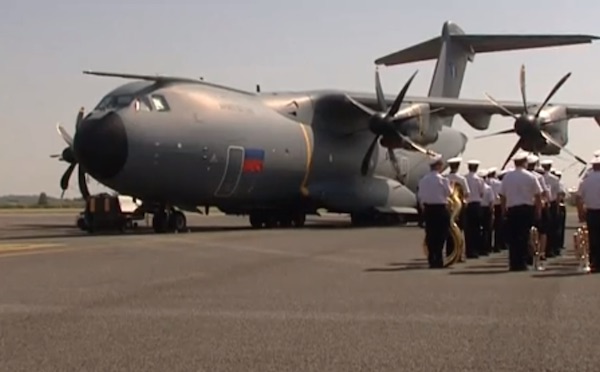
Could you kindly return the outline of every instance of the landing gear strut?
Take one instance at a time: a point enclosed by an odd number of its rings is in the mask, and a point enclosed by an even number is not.
[[[250,225],[254,228],[264,228],[287,227],[295,227],[297,228],[305,226],[306,216],[304,212],[292,211],[280,211],[261,210],[257,211],[254,211],[249,214]]]
[[[153,230],[157,233],[176,232],[182,232],[186,230],[187,226],[187,222],[185,214],[179,211],[170,208],[168,209],[159,209],[153,214],[152,223]]]

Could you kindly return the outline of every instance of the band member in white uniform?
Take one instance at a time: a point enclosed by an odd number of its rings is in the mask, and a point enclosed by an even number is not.
[[[513,158],[515,169],[504,174],[500,191],[502,208],[503,212],[506,217],[506,235],[509,251],[509,270],[514,271],[520,271],[527,270],[528,246],[530,229],[535,219],[540,217],[541,213],[542,187],[533,173],[525,170],[527,159],[527,153],[519,153]]]
[[[538,156],[531,154],[527,157],[527,170],[533,173],[540,184],[543,191],[542,194],[542,209],[540,217],[534,221],[534,226],[538,229],[540,244],[541,247],[546,247],[548,228],[549,213],[548,208],[548,202],[549,188],[544,179],[540,171],[537,167],[539,160]],[[533,256],[529,256],[529,263],[533,264]],[[545,249],[543,252],[542,259],[545,259]]]
[[[443,248],[449,234],[450,222],[450,213],[447,207],[447,199],[451,193],[451,189],[450,184],[447,178],[441,175],[443,167],[443,160],[441,156],[437,155],[430,160],[430,165],[431,171],[426,174],[419,182],[418,189],[418,199],[421,204],[425,224],[426,244],[428,248],[428,259],[430,268],[443,268]]]
[[[489,184],[492,189],[494,194],[493,221],[493,235],[492,252],[499,252],[505,248],[503,241],[502,228],[502,212],[500,202],[500,198],[499,193],[501,185],[501,181],[497,177],[497,168],[493,167],[493,168],[488,169],[487,183]]]
[[[557,243],[560,250],[565,249],[565,240],[566,218],[566,204],[567,189],[565,185],[561,182],[562,172],[558,170],[554,170],[552,173],[558,178],[559,182],[559,198],[563,201],[559,203],[558,226],[558,234]]]
[[[549,188],[548,195],[548,199],[549,203],[548,208],[548,218],[547,241],[545,249],[547,258],[556,256],[560,254],[559,236],[560,236],[559,230],[560,226],[559,221],[559,206],[563,201],[561,197],[560,182],[558,178],[550,172],[553,162],[551,159],[546,159],[539,162],[544,172],[542,174],[546,184]]]
[[[472,160],[468,162],[468,172],[465,176],[470,192],[467,200],[465,230],[465,249],[467,258],[478,258],[480,253],[483,249],[481,230],[481,203],[483,196],[485,181],[477,175],[477,171],[481,162],[477,160]]]
[[[482,243],[483,247],[481,251],[481,255],[489,255],[492,251],[492,237],[494,213],[493,214],[494,209],[495,195],[493,190],[487,182],[488,173],[485,171],[481,171],[479,175],[485,180],[483,196],[481,203],[481,207]]]
[[[462,157],[457,157],[446,160],[449,167],[449,172],[446,176],[450,182],[451,185],[456,184],[460,185],[462,187],[464,200],[462,201],[463,207],[460,214],[458,219],[457,224],[461,231],[464,233],[465,220],[466,212],[466,200],[469,196],[470,190],[465,177],[458,173],[462,161]],[[449,236],[446,242],[446,255],[451,255],[454,249],[453,242],[450,236]]]
[[[592,161],[592,171],[579,185],[577,192],[577,205],[579,221],[587,224],[589,235],[589,245],[590,265],[593,272],[597,272],[600,265],[600,156]]]

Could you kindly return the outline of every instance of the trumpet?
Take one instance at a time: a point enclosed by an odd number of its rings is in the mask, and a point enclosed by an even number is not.
[[[576,230],[573,235],[573,240],[575,252],[577,258],[579,263],[578,271],[582,273],[591,273],[591,268],[589,256],[589,232],[586,224],[584,224]]]
[[[460,216],[460,213],[463,207],[463,203],[462,203],[464,192],[460,184],[455,183],[452,187],[452,192],[447,200],[450,213],[450,237],[452,240],[454,249],[451,255],[444,257],[444,267],[448,267],[453,264],[462,261],[464,250],[465,240],[457,222]],[[423,249],[426,256],[428,255],[428,248],[425,239],[423,242]]]
[[[539,271],[544,271],[545,269],[542,259],[543,251],[540,241],[539,233],[538,229],[534,226],[530,227],[529,242],[529,251],[533,258],[533,266],[534,270]]]

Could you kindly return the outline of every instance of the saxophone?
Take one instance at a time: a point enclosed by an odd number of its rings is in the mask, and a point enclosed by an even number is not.
[[[451,255],[444,257],[444,267],[448,267],[451,265],[460,261],[464,252],[464,243],[465,241],[462,232],[457,223],[459,217],[463,206],[462,202],[464,193],[460,184],[454,183],[452,186],[452,191],[450,195],[447,199],[447,203],[450,214],[450,236],[453,242],[454,249]],[[428,248],[426,243],[426,239],[423,240],[423,249],[426,256],[428,256]]]
[[[573,235],[573,240],[576,257],[578,258],[579,264],[578,271],[582,273],[590,273],[591,269],[589,257],[589,234],[587,224],[584,224],[575,231]]]
[[[533,268],[537,271],[541,271],[545,270],[542,261],[542,255],[543,253],[540,241],[539,233],[538,229],[533,225],[530,229],[529,240],[529,251],[533,259]]]

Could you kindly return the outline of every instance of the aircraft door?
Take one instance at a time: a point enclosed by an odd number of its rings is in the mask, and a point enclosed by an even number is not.
[[[224,173],[221,181],[215,192],[215,196],[220,197],[228,197],[235,193],[238,186],[242,172],[244,156],[244,148],[237,146],[229,146],[227,154],[227,158]]]

